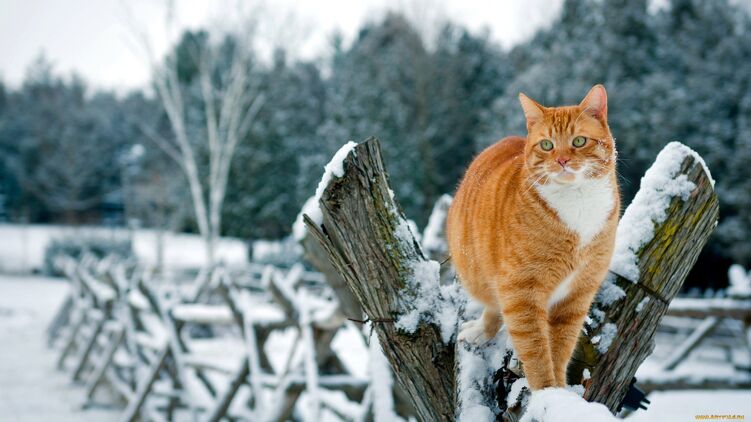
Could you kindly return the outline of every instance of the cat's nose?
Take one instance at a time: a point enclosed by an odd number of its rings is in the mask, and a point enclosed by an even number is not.
[[[565,167],[565,165],[570,159],[569,157],[561,156],[556,159],[556,161],[563,167]]]

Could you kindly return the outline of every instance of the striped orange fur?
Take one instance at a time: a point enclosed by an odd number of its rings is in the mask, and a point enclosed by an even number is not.
[[[595,85],[579,105],[546,108],[521,94],[520,99],[527,122],[528,137],[508,137],[489,147],[476,157],[469,167],[457,191],[448,215],[447,234],[451,257],[463,286],[484,308],[481,319],[465,323],[459,336],[460,341],[481,342],[494,337],[504,322],[533,390],[566,384],[566,369],[593,298],[606,274],[612,254],[620,208],[620,200],[615,169],[616,157],[615,144],[607,123],[607,95],[603,86]]]

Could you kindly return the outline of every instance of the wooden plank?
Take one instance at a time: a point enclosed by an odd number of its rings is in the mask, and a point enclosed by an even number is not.
[[[304,347],[303,351],[304,357],[304,368],[306,383],[306,391],[311,421],[316,421],[320,418],[321,405],[319,397],[319,373],[318,363],[316,357],[316,347],[313,332],[311,312],[307,301],[304,296],[299,299],[301,318],[300,325],[303,343]]]
[[[103,318],[96,320],[93,331],[90,336],[84,347],[84,349],[79,358],[71,377],[72,381],[75,382],[79,381],[88,362],[91,354],[95,347],[98,338],[107,320]]]
[[[47,346],[51,347],[59,337],[61,330],[69,324],[74,307],[75,302],[73,293],[71,291],[66,297],[53,318],[47,329]]]
[[[681,317],[704,318],[712,316],[716,317],[737,319],[742,321],[751,319],[751,300],[736,299],[728,298],[713,298],[709,299],[697,298],[676,298],[671,302],[666,315]]]
[[[694,348],[698,346],[703,339],[718,325],[722,318],[711,316],[705,319],[688,337],[684,342],[675,349],[663,364],[663,370],[671,370],[678,366],[683,360]]]
[[[222,394],[220,394],[213,408],[210,412],[206,420],[208,422],[217,422],[226,416],[232,401],[240,387],[244,384],[249,374],[249,363],[247,359],[244,359],[241,367],[231,379],[229,385]]]
[[[164,366],[167,358],[170,353],[170,348],[166,345],[160,352],[157,359],[153,362],[146,377],[138,385],[133,400],[131,400],[121,416],[120,421],[125,422],[133,422],[137,420],[142,407],[154,383],[158,378],[160,372]]]
[[[726,375],[715,375],[697,376],[689,374],[680,376],[659,378],[653,377],[647,377],[639,378],[638,383],[639,387],[646,392],[659,391],[700,390],[744,390],[751,389],[751,375],[747,374],[739,376],[729,377]]]
[[[85,313],[83,309],[78,309],[74,318],[75,322],[73,324],[58,358],[56,365],[57,369],[64,369],[65,361],[76,345],[76,339],[85,322]]]
[[[85,397],[87,401],[92,401],[95,391],[103,380],[106,372],[112,364],[115,353],[122,342],[125,334],[125,327],[121,327],[111,334],[110,340],[100,360],[96,365],[91,375],[87,381]]]

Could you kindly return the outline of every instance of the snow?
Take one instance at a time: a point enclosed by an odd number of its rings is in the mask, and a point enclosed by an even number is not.
[[[293,238],[298,242],[303,240],[307,234],[307,228],[304,222],[303,215],[307,215],[320,225],[321,219],[323,218],[318,218],[319,209],[318,208],[318,199],[317,195],[313,195],[306,200],[300,212],[297,216],[292,229]]]
[[[739,333],[733,342],[722,344],[713,343],[711,338],[704,341],[695,349],[673,370],[664,370],[665,363],[675,352],[677,347],[700,321],[694,320],[691,326],[685,325],[687,318],[667,317],[662,321],[680,330],[678,334],[672,335],[658,331],[656,338],[654,351],[639,368],[635,376],[639,381],[657,384],[680,382],[692,384],[716,381],[720,384],[747,383],[751,382],[751,374],[743,368],[748,366],[749,352],[742,336],[743,325],[741,321],[724,320],[724,328]],[[653,392],[648,396],[651,403],[646,411],[639,410],[625,420],[630,421],[677,421],[695,420],[697,415],[718,414],[744,414],[748,417],[751,407],[747,399],[751,396],[749,390],[722,390]],[[728,356],[728,345],[733,345],[732,351],[740,354],[745,359],[741,361],[730,360]]]
[[[253,241],[252,248],[253,263],[260,264],[268,264],[282,266],[290,266],[300,261],[303,253],[302,248],[296,239],[290,237],[279,240],[271,240],[261,239]],[[303,222],[302,230],[306,230]]]
[[[649,395],[650,404],[647,410],[638,410],[624,420],[628,422],[651,422],[655,421],[666,422],[681,422],[698,420],[697,415],[745,415],[746,420],[751,412],[751,404],[749,404],[749,390],[717,390],[715,391],[680,391],[654,392]],[[706,420],[724,420],[722,419],[710,419]]]
[[[458,323],[459,308],[466,300],[466,296],[458,284],[440,285],[440,264],[432,259],[425,261],[418,261],[412,264],[412,275],[409,279],[407,289],[410,293],[411,298],[405,298],[404,305],[407,310],[401,314],[397,320],[396,327],[409,333],[414,333],[421,321],[435,324],[439,326],[444,344],[448,344],[455,334]]]
[[[669,309],[677,311],[679,310],[684,312],[689,311],[711,311],[715,310],[730,311],[738,309],[747,309],[751,307],[751,301],[747,300],[741,300],[729,298],[712,298],[708,299],[688,298],[679,298],[674,299],[669,305]]]
[[[603,306],[609,306],[625,297],[625,291],[615,284],[615,278],[612,273],[608,273],[608,275],[601,286],[596,297],[595,302]]]
[[[596,345],[597,349],[600,354],[605,354],[609,348],[612,342],[617,334],[617,326],[612,323],[606,323],[599,334],[591,338],[592,343]]]
[[[232,338],[190,338],[186,342],[189,352],[183,355],[184,362],[199,366],[205,366],[220,369],[228,374],[232,373],[238,369],[246,355],[244,345],[240,339]]]
[[[605,321],[605,312],[599,307],[609,307],[626,297],[623,289],[614,283],[616,278],[613,273],[608,273],[596,296],[590,312],[585,321],[585,331],[597,328]],[[610,345],[617,331],[617,327],[613,323],[608,323],[603,326],[600,333],[592,338],[592,344],[596,344],[600,353],[605,353]]]
[[[303,339],[304,349],[303,347],[304,368],[306,383],[306,394],[308,398],[307,406],[311,414],[310,419],[306,418],[307,420],[316,421],[320,419],[320,407],[318,373],[319,369],[316,360],[315,339],[314,339],[310,307],[304,290],[302,291],[298,301],[300,312],[300,318],[301,334]]]
[[[199,304],[182,304],[171,308],[172,315],[176,320],[199,322],[209,324],[223,324],[234,323],[232,312],[228,306]]]
[[[70,384],[70,373],[55,370],[56,352],[45,347],[44,336],[46,326],[62,302],[69,287],[63,280],[37,277],[14,277],[0,274],[0,338],[2,342],[0,349],[0,416],[2,420],[22,422],[51,421],[61,422],[114,421],[120,419],[118,409],[91,408],[85,411],[81,407],[84,395],[84,386]]]
[[[515,380],[511,387],[508,395],[506,399],[506,403],[508,408],[515,406],[519,403],[523,389],[525,388],[529,391],[530,389],[527,378],[520,378]]]
[[[69,288],[67,283],[51,279],[0,276],[0,338],[8,339],[0,350],[0,412],[4,419],[22,421],[50,420],[63,421],[105,421],[117,419],[120,409],[93,408],[84,412],[79,407],[83,400],[82,387],[69,384],[69,374],[54,371],[56,353],[43,346],[44,329]],[[748,414],[748,390],[736,391],[658,392],[650,395],[651,404],[648,411],[638,411],[627,419],[635,421],[672,421],[693,420],[696,414]],[[496,409],[493,404],[483,402],[483,389],[492,387],[492,373],[502,359],[505,350],[502,331],[496,339],[479,348],[467,346],[460,348],[458,357],[460,366],[459,393],[463,406],[458,420],[473,421],[494,421]],[[659,333],[656,351],[639,369],[636,377],[641,380],[700,380],[713,379],[748,383],[749,375],[726,361],[721,366],[705,346],[694,351],[687,360],[673,371],[662,371],[659,356],[665,347],[674,350],[675,340]],[[612,420],[595,405],[586,403],[574,392],[563,390],[522,395],[523,379],[512,385],[512,397],[529,397],[530,414],[541,421],[578,420]],[[351,324],[335,337],[334,348],[355,377],[364,378],[369,375],[377,385],[392,385],[394,377],[387,372],[388,364],[382,355],[374,356],[367,349],[358,330]],[[273,332],[265,348],[275,369],[280,370],[296,330],[291,329]],[[189,347],[202,355],[210,351],[238,351],[239,347],[215,341],[192,340]],[[392,411],[393,397],[384,390],[376,395],[377,409],[386,409],[386,416]],[[332,401],[325,389],[319,389],[319,400]],[[322,420],[336,420],[325,411],[321,411]],[[724,356],[725,351],[717,348],[717,356]],[[301,405],[309,401],[305,395]],[[134,298],[135,303],[146,298]],[[467,306],[468,311],[472,309],[471,301]],[[584,379],[591,375],[585,371]]]
[[[391,366],[383,352],[377,336],[373,335],[370,339],[369,352],[369,368],[371,384],[370,384],[373,394],[373,400],[374,422],[394,422],[402,420],[395,412],[394,408],[393,387],[394,380]]]
[[[423,233],[422,240],[422,248],[431,256],[436,256],[448,253],[448,246],[444,235],[447,213],[452,201],[452,197],[448,194],[444,194],[437,200],[435,204]]]
[[[147,298],[138,289],[132,289],[128,294],[128,300],[130,304],[136,308],[141,310],[145,310],[150,309],[151,306]]]
[[[617,230],[615,250],[611,261],[610,270],[634,282],[639,278],[638,260],[637,255],[640,249],[653,238],[655,225],[662,223],[667,217],[666,211],[674,197],[678,197],[685,201],[696,187],[694,183],[688,180],[686,174],[680,174],[681,165],[686,157],[691,156],[703,166],[707,175],[711,181],[711,176],[703,161],[696,152],[678,142],[671,142],[659,153],[654,163],[647,171],[641,180],[640,188],[633,200],[624,213]]]
[[[419,244],[422,240],[422,236],[415,221],[411,219],[407,219],[406,222],[412,235],[416,240]]]
[[[359,329],[352,324],[347,324],[344,328],[338,331],[332,343],[332,348],[342,360],[349,372],[354,376],[360,378],[366,378],[368,375],[368,361],[369,357],[368,346],[364,341],[364,337]]]
[[[394,210],[394,215],[396,215],[398,219],[398,223],[396,227],[395,232],[396,236],[403,240],[408,241],[411,243],[411,239],[416,239],[415,235],[416,231],[415,230],[416,226],[414,223],[410,224],[410,222],[401,218],[400,214]]]
[[[349,141],[341,147],[324,167],[324,172],[316,190],[314,197],[307,200],[301,212],[307,214],[316,224],[321,225],[323,220],[322,213],[318,205],[326,188],[334,176],[340,179],[344,174],[344,160],[348,155],[358,144],[353,141]],[[293,225],[293,233],[296,240],[301,240],[305,235],[304,228],[304,222],[301,227],[302,220],[302,216],[298,215],[295,225]],[[312,205],[308,203],[312,201]]]
[[[599,309],[593,309],[592,312],[592,314],[598,322],[600,322],[604,321],[605,317],[605,312]]]
[[[132,239],[133,251],[138,260],[145,265],[153,266],[157,265],[159,233],[155,230],[147,229],[132,230],[124,228],[84,226],[0,224],[0,259],[0,272],[13,273],[28,273],[42,271],[44,263],[44,252],[50,242],[62,238],[98,238],[118,240]],[[206,258],[204,240],[198,235],[167,232],[163,232],[164,266],[169,269],[197,268],[203,266]],[[246,265],[248,258],[248,248],[244,241],[231,238],[221,238],[217,245],[217,256],[219,260],[231,266]]]
[[[461,404],[458,420],[469,422],[494,421],[496,415],[500,410],[495,402],[488,403],[485,399],[494,388],[493,375],[506,352],[506,337],[505,330],[501,330],[494,339],[481,346],[474,346],[464,342],[458,345],[459,377],[457,389],[458,398]]]
[[[727,291],[729,296],[737,298],[751,298],[751,276],[741,265],[736,264],[729,266],[728,275],[730,286]]]
[[[649,296],[645,296],[637,305],[635,309],[635,310],[637,313],[641,312],[641,311],[646,304],[650,301],[650,297]]]
[[[593,422],[607,422],[620,420],[611,414],[607,407],[601,404],[588,402],[575,392],[562,388],[547,388],[532,393],[525,412],[520,422],[578,422],[582,421]]]

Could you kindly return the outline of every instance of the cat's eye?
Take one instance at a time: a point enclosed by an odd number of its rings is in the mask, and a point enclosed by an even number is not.
[[[554,145],[552,141],[548,139],[542,139],[539,144],[541,148],[545,151],[549,151],[552,150]]]
[[[581,147],[585,145],[586,143],[586,138],[582,136],[578,136],[574,138],[572,143],[574,147]]]

